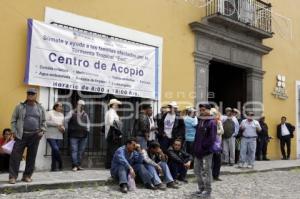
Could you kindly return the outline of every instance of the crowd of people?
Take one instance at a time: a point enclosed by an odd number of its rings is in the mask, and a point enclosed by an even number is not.
[[[130,138],[123,144],[122,120],[118,114],[119,107],[122,103],[116,99],[111,99],[108,105],[109,108],[105,114],[105,137],[107,144],[105,167],[110,170],[112,177],[119,181],[120,190],[126,194],[130,187],[129,181],[138,177],[146,188],[165,190],[170,187],[176,189],[180,186],[180,182],[187,183],[186,175],[188,170],[193,168],[198,184],[198,191],[193,194],[200,196],[209,196],[212,190],[211,185],[212,180],[222,180],[219,178],[221,165],[232,166],[237,163],[239,168],[246,168],[253,169],[255,160],[267,160],[267,145],[271,138],[268,133],[268,126],[265,122],[265,116],[256,121],[254,112],[249,111],[243,119],[238,109],[227,107],[224,115],[217,107],[207,103],[201,104],[197,108],[189,107],[179,113],[177,103],[173,101],[166,106],[162,107],[160,113],[153,117],[153,110],[150,104],[141,104],[138,117],[134,122]],[[59,146],[64,133],[68,133],[72,163],[72,171],[82,170],[82,160],[87,144],[87,138],[90,131],[90,123],[89,116],[84,110],[85,102],[78,99],[76,107],[64,116],[62,103],[56,102],[51,110],[47,112],[37,101],[37,90],[31,87],[27,91],[27,97],[25,101],[17,105],[12,115],[11,129],[4,129],[2,138],[0,139],[0,147],[14,139],[14,143],[11,154],[6,153],[0,148],[0,171],[9,171],[9,183],[15,184],[18,176],[20,164],[25,148],[27,148],[26,159],[26,165],[22,180],[31,183],[34,170],[36,157],[40,139],[45,135],[52,152],[52,158],[51,171],[58,171],[64,168]],[[281,122],[277,127],[277,136],[280,141],[282,156],[284,160],[290,159],[291,140],[295,127],[286,121],[287,117],[282,117]],[[284,147],[287,146],[287,153]]]

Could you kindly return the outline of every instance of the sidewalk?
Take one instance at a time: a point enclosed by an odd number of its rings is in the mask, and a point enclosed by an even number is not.
[[[8,174],[0,174],[0,193],[7,193],[24,192],[37,191],[47,189],[63,189],[94,186],[100,186],[106,184],[113,183],[108,170],[101,169],[97,170],[87,170],[75,172],[71,171],[53,172],[36,172],[33,177],[33,183],[25,183],[20,181],[22,174],[20,174],[17,184],[13,185],[7,184]],[[255,169],[240,169],[236,166],[232,167],[226,166],[222,167],[221,171],[222,175],[235,175],[245,173],[264,172],[278,170],[287,170],[291,169],[300,168],[300,160],[294,160],[284,161],[278,160],[276,161],[265,161],[255,162]],[[193,171],[189,171],[189,177],[193,177]]]

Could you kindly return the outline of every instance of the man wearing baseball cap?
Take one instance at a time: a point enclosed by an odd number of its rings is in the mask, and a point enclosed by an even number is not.
[[[10,159],[9,174],[9,184],[15,184],[17,179],[21,160],[26,146],[27,148],[26,163],[25,172],[24,170],[22,181],[29,183],[33,181],[31,178],[34,171],[37,152],[40,140],[44,133],[46,129],[46,122],[45,111],[41,104],[37,102],[37,88],[27,88],[27,99],[23,102],[17,105],[13,113],[11,121],[11,125],[12,131],[16,137],[15,142]]]
[[[70,140],[71,151],[72,167],[72,171],[76,171],[84,169],[81,166],[82,161],[82,157],[83,155],[87,144],[88,134],[90,131],[90,122],[88,114],[84,111],[85,102],[82,100],[78,100],[77,103],[76,108],[70,112],[66,118],[66,120],[68,123],[68,133]]]
[[[183,120],[177,112],[178,107],[177,103],[173,101],[174,102],[170,102],[168,106],[169,106],[170,110],[162,116],[162,122],[158,123],[158,130],[159,134],[158,136],[158,140],[161,146],[161,149],[166,153],[168,149],[174,140],[178,138],[184,140],[185,128],[184,122]]]

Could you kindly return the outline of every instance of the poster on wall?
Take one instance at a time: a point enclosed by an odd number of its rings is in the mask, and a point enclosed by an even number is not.
[[[27,52],[27,59],[25,77],[25,83],[31,85],[85,91],[146,98],[157,100],[158,94],[158,48],[148,45],[125,41],[121,39],[95,34],[74,31],[47,24],[33,19],[28,19]]]

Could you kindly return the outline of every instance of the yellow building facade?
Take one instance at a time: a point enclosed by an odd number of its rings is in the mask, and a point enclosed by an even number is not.
[[[206,8],[203,1],[181,0],[91,0],[88,1],[80,0],[73,1],[69,0],[45,0],[39,1],[33,0],[19,1],[15,0],[7,1],[2,0],[0,4],[1,8],[0,17],[2,23],[0,34],[1,41],[0,54],[1,65],[0,70],[1,77],[0,108],[1,112],[0,129],[10,126],[10,119],[14,106],[25,98],[26,85],[24,83],[26,56],[27,18],[31,18],[41,21],[45,20],[45,8],[49,7],[106,22],[130,29],[136,30],[163,38],[162,52],[161,91],[160,104],[165,104],[171,101],[177,101],[181,109],[188,105],[194,105],[197,92],[195,57],[196,39],[195,33],[189,25],[193,22],[200,22],[207,14]],[[264,109],[263,113],[266,117],[266,121],[269,126],[269,133],[273,138],[269,144],[268,155],[272,160],[281,158],[279,142],[276,136],[276,126],[280,121],[280,116],[285,115],[292,124],[298,125],[298,95],[297,82],[300,78],[300,68],[296,67],[300,60],[299,52],[300,48],[300,38],[298,38],[300,28],[297,24],[300,17],[297,7],[300,2],[289,0],[282,1],[278,0],[271,0],[272,8],[272,23],[273,37],[263,41],[264,45],[272,48],[269,54],[262,56],[263,83],[262,92]],[[279,99],[271,95],[278,83],[277,75],[284,76],[288,99]],[[300,153],[296,151],[300,145],[297,127],[292,144],[292,158],[295,159]]]

